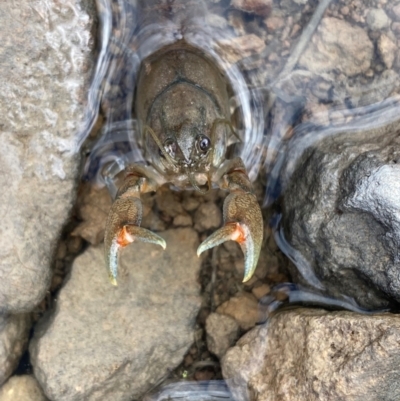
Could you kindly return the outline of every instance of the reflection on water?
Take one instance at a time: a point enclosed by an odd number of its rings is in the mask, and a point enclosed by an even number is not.
[[[100,136],[91,146],[91,152],[85,168],[86,177],[108,187],[113,194],[116,190],[114,177],[131,162],[145,162],[133,108],[136,79],[142,60],[163,47],[181,40],[201,50],[225,75],[232,89],[231,106],[232,120],[243,143],[236,143],[232,152],[242,156],[252,180],[259,176],[267,178],[264,206],[270,205],[281,195],[294,171],[296,163],[307,148],[327,137],[383,126],[397,119],[400,114],[400,105],[396,90],[399,86],[398,61],[392,60],[382,50],[376,54],[372,39],[374,34],[371,27],[371,37],[358,31],[365,21],[364,17],[357,18],[357,9],[350,9],[348,19],[352,22],[345,26],[343,18],[320,19],[335,2],[331,0],[311,1],[283,1],[271,5],[271,9],[258,14],[253,12],[240,13],[225,0],[196,1],[174,0],[164,1],[98,0],[100,24],[99,59],[89,96],[90,107],[80,144],[84,143],[100,109],[106,120]],[[308,292],[291,287],[284,287],[289,302],[303,302],[365,312],[350,299],[333,300],[322,295],[323,286],[301,253],[288,245],[276,220],[274,224],[277,244],[297,267],[301,275],[317,292]],[[340,34],[359,35],[351,47],[347,48],[328,40],[336,30]],[[263,300],[272,311],[277,306],[274,299]],[[195,388],[189,397],[182,389],[185,399],[197,399]],[[163,390],[181,393],[175,387]],[[312,39],[316,31],[318,36]]]
[[[154,394],[146,396],[143,401],[158,401],[177,400],[200,401],[230,401],[234,400],[226,384],[221,381],[210,381],[206,382],[182,382],[174,383],[164,386],[159,392],[155,392]]]

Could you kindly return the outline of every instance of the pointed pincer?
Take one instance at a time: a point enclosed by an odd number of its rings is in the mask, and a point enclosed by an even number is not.
[[[164,249],[167,247],[164,239],[158,235],[140,226],[142,215],[142,205],[140,199],[136,197],[122,197],[116,199],[109,213],[106,225],[105,236],[105,258],[110,281],[113,285],[117,285],[118,261],[119,250],[136,240],[160,245]]]
[[[244,275],[243,282],[250,280],[256,268],[261,248],[263,236],[263,221],[260,207],[254,194],[247,192],[241,192],[237,193],[231,193],[226,199],[224,205],[224,217],[225,225],[211,235],[198,247],[197,252],[198,256],[206,250],[216,246],[226,241],[231,240],[238,242],[244,254]]]

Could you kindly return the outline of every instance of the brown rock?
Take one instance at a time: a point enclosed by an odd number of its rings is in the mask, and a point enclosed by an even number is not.
[[[366,71],[369,69],[373,55],[373,45],[366,32],[360,27],[351,25],[347,22],[336,18],[329,17],[325,17],[318,28],[306,50],[300,59],[299,64],[302,68],[305,68],[312,72],[317,73],[328,72],[334,70],[339,70],[349,76],[357,75]]]
[[[267,28],[268,32],[273,33],[283,27],[284,23],[284,22],[283,18],[276,16],[271,16],[264,20],[264,22]]]
[[[379,53],[387,68],[390,69],[392,68],[395,58],[397,49],[397,45],[386,35],[382,34],[378,40],[378,49]]]
[[[109,210],[112,202],[111,197],[106,187],[100,189],[92,185],[88,185],[83,188],[83,193],[79,200],[78,209],[79,218],[83,221],[73,230],[72,235],[75,236],[79,236],[83,238],[91,244],[96,245],[103,241],[105,226]]]
[[[235,319],[229,316],[217,313],[213,313],[208,316],[206,322],[207,344],[209,350],[219,358],[221,359],[229,348],[235,343],[239,335],[239,326]]]
[[[257,299],[251,294],[245,292],[241,292],[236,296],[231,298],[218,307],[216,311],[217,313],[230,316],[238,323],[243,330],[248,330],[253,327],[259,321],[260,317]]]
[[[231,0],[231,7],[250,13],[266,17],[270,13],[272,6],[273,0]]]
[[[191,226],[193,225],[193,221],[191,216],[187,214],[182,214],[177,216],[176,216],[173,221],[174,226],[179,226],[184,227]]]
[[[240,339],[235,347],[228,350],[222,362],[223,375],[236,399],[242,399],[262,401],[351,401],[369,400],[367,401],[397,400],[400,393],[400,316],[388,314],[362,315],[349,312],[338,312],[330,313],[324,310],[308,309],[285,310],[273,316],[267,324],[255,328]]]
[[[226,57],[227,61],[233,64],[243,59],[252,55],[261,53],[266,47],[265,42],[259,37],[253,34],[242,36],[230,39],[226,39],[218,41],[220,47],[219,51],[221,52],[224,57]]]
[[[269,285],[267,284],[263,284],[259,286],[252,289],[252,292],[254,296],[258,299],[260,299],[266,295],[267,295],[270,293],[271,289]]]

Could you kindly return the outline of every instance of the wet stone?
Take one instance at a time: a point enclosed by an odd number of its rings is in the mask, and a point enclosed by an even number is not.
[[[220,45],[220,50],[229,62],[233,64],[243,59],[260,53],[264,50],[266,46],[264,42],[261,38],[254,34],[247,35],[234,38],[228,40],[226,39],[218,41],[219,47]]]
[[[236,341],[239,335],[239,326],[235,319],[229,316],[217,313],[213,313],[208,316],[206,321],[207,343],[208,349],[220,359],[224,356],[226,352]]]
[[[111,393],[114,400],[138,399],[180,363],[193,341],[193,328],[200,305],[199,288],[197,282],[200,260],[196,255],[198,240],[196,232],[187,228],[166,231],[160,234],[167,242],[166,250],[151,244],[135,243],[122,250],[117,286],[111,286],[104,264],[103,246],[91,247],[75,259],[69,279],[59,293],[55,309],[39,322],[30,345],[31,360],[35,376],[50,399],[60,401],[89,401],[109,399]]]
[[[302,274],[296,269],[290,268],[293,280],[308,284],[311,272],[321,280],[326,289],[334,295],[342,294],[354,298],[359,305],[369,309],[385,308],[390,300],[400,302],[400,290],[398,250],[400,245],[400,223],[398,211],[400,207],[400,168],[397,162],[400,158],[400,146],[398,134],[400,127],[400,120],[387,125],[388,115],[373,119],[379,128],[354,131],[343,128],[342,134],[330,139],[326,138],[307,150],[298,161],[285,194],[283,212],[284,235],[290,246],[303,255]]]
[[[30,328],[31,328],[31,318],[29,314],[15,314],[17,315],[0,316],[0,385],[5,382],[17,366],[21,357],[27,346]]]
[[[36,379],[31,375],[24,375],[20,376],[14,376],[9,379],[0,389],[0,401],[47,401],[47,399],[43,393]]]
[[[394,6],[393,7],[391,11],[392,11],[393,19],[397,21],[400,21],[400,4],[398,4]]]
[[[371,64],[374,49],[373,44],[364,30],[358,26],[354,26],[345,21],[336,18],[328,17],[323,18],[306,50],[299,60],[299,65],[303,68],[315,73],[320,73],[338,70],[350,76],[356,75],[364,72],[368,70]]]
[[[378,50],[381,57],[383,61],[388,69],[392,68],[396,55],[397,47],[396,43],[393,42],[388,36],[383,34],[384,35],[381,35],[378,41]]]
[[[93,0],[86,2],[84,9],[80,0],[38,2],[24,1],[17,2],[0,2],[0,40],[2,48],[0,55],[1,78],[0,111],[2,118],[0,161],[0,214],[2,218],[0,229],[0,304],[5,312],[18,312],[30,310],[40,302],[50,284],[51,274],[51,259],[62,228],[68,218],[76,193],[76,183],[80,174],[80,157],[77,147],[77,134],[82,129],[89,82],[92,75],[94,39],[93,35],[96,13]]]
[[[382,30],[390,26],[390,20],[389,18],[383,9],[372,9],[368,11],[366,19],[367,24],[370,29],[375,30]]]
[[[279,312],[270,319],[267,324],[254,328],[238,341],[235,347],[231,348],[222,360],[222,372],[236,400],[320,401],[364,400],[373,401],[387,400],[396,401],[400,393],[400,316],[388,314],[364,315],[348,312],[331,312],[315,309],[297,309]]]

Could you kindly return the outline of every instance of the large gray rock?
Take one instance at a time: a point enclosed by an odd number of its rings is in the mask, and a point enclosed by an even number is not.
[[[363,401],[396,401],[400,399],[400,316],[391,314],[365,315],[348,312],[330,312],[314,309],[294,309],[280,312],[270,319],[269,323],[255,328],[240,339],[236,345],[228,351],[222,362],[222,373],[237,401],[247,401]]]
[[[45,401],[47,400],[42,391],[36,379],[31,375],[24,375],[20,376],[14,376],[9,379],[0,389],[0,401]]]
[[[118,286],[114,287],[109,283],[104,260],[103,246],[89,248],[75,260],[70,277],[58,296],[56,309],[39,323],[30,347],[31,357],[35,375],[50,400],[64,401],[90,401],[110,399],[115,401],[137,399],[180,363],[185,353],[193,341],[193,325],[200,306],[197,278],[201,260],[195,255],[199,237],[191,228],[171,230],[161,233],[167,243],[166,251],[152,244],[135,243],[125,249],[121,259]]]
[[[27,346],[30,328],[31,328],[31,318],[29,314],[15,314],[17,315],[0,316],[0,385],[5,382],[17,366],[21,357]]]
[[[79,150],[76,145],[76,136],[82,125],[93,56],[94,1],[87,2],[83,10],[81,0],[34,2],[26,1],[0,3],[0,68],[2,72],[0,79],[0,113],[1,117],[0,148],[0,214],[2,218],[0,229],[0,303],[2,312],[31,310],[42,299],[50,281],[50,262],[59,233],[67,217],[75,196],[75,183],[79,173]]]
[[[400,277],[398,273],[400,268],[400,136],[400,120],[382,128],[361,130],[357,132],[350,130],[335,137],[326,138],[306,150],[297,163],[284,197],[283,214],[283,223],[285,236],[289,244],[303,255],[306,263],[330,293],[334,295],[343,294],[352,297],[362,306],[368,308],[386,307],[390,300],[400,302]],[[296,270],[291,270],[295,280],[304,283],[308,282]]]

